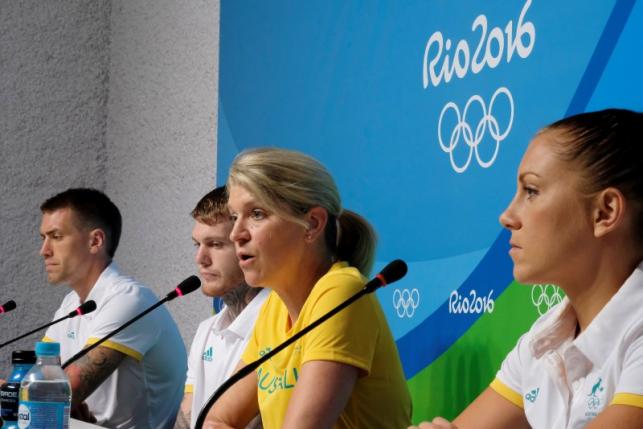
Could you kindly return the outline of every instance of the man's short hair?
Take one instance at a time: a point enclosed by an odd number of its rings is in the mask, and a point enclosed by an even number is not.
[[[192,211],[191,216],[197,221],[209,225],[213,225],[220,222],[229,220],[229,213],[227,205],[228,198],[225,186],[218,187],[208,193],[200,200]]]
[[[87,188],[71,188],[46,200],[40,207],[43,214],[65,208],[70,208],[75,214],[82,227],[87,227],[92,229],[98,228],[104,231],[106,238],[106,251],[110,258],[113,257],[118,246],[122,229],[122,218],[119,210],[115,204],[102,192],[95,189]]]

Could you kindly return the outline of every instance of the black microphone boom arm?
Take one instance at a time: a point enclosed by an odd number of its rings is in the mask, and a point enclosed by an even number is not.
[[[120,332],[155,309],[167,302],[179,296],[182,296],[192,292],[200,287],[200,279],[196,276],[192,275],[183,281],[171,292],[167,294],[167,296],[145,310],[141,313],[107,335],[89,346],[82,349],[66,361],[62,366],[63,370],[66,368],[72,363],[88,353],[92,350],[100,345],[107,340]]]
[[[80,315],[89,313],[95,310],[96,306],[95,302],[92,300],[86,302],[65,316],[62,317],[37,328],[10,340],[4,343],[0,344],[0,348],[4,347],[12,343],[32,334],[64,320],[70,318]]]

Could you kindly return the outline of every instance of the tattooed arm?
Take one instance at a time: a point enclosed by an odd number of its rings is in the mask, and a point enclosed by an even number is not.
[[[91,393],[105,381],[127,356],[120,352],[100,345],[64,369],[69,378],[72,389],[72,408],[79,406]]]
[[[174,429],[190,429],[191,414],[192,402],[193,393],[184,393],[184,397],[181,403],[180,407],[175,424]]]

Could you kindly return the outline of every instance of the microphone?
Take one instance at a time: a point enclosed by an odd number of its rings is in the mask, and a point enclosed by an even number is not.
[[[89,300],[81,305],[77,308],[68,314],[68,317],[71,318],[77,316],[79,316],[93,312],[97,307],[95,301],[91,300]]]
[[[96,303],[92,300],[91,300],[84,303],[74,310],[67,315],[60,318],[35,329],[17,337],[4,343],[0,344],[0,349],[12,343],[36,332],[43,329],[60,322],[66,319],[89,313],[96,309]],[[15,309],[15,302],[9,301],[5,306],[12,302]]]
[[[0,314],[6,313],[15,309],[16,308],[16,304],[14,300],[10,300],[0,306]]]
[[[198,277],[193,275],[186,279],[181,282],[175,289],[166,295],[166,302],[175,299],[176,297],[183,296],[192,292],[198,289],[202,285]]]
[[[373,292],[378,288],[394,282],[400,279],[406,275],[408,269],[407,265],[404,261],[397,259],[388,264],[371,280],[359,291],[344,301],[276,347],[255,361],[243,367],[229,378],[214,392],[200,411],[195,424],[195,429],[202,429],[203,424],[207,414],[216,401],[234,384],[257,369],[261,364],[268,360],[316,327],[363,296]]]
[[[107,340],[123,330],[138,320],[163,304],[174,299],[179,296],[183,296],[194,291],[200,287],[201,283],[198,277],[193,275],[184,280],[172,291],[166,295],[166,297],[161,300],[133,318],[98,341],[87,347],[82,349],[66,361],[62,366],[63,370],[72,363],[88,353],[95,348]]]
[[[371,293],[380,287],[385,286],[388,284],[398,281],[406,275],[408,270],[407,264],[403,260],[397,259],[388,264],[371,280],[363,287],[368,291],[365,293]]]

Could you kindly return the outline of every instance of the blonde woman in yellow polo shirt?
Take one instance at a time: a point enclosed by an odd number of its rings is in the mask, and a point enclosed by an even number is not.
[[[372,265],[376,237],[369,224],[355,213],[342,209],[338,191],[330,174],[319,162],[299,152],[268,148],[242,152],[233,163],[228,180],[229,208],[235,223],[231,234],[247,284],[273,289],[258,317],[253,335],[241,361],[248,363],[257,359],[362,288]],[[265,429],[296,428],[404,428],[410,424],[411,402],[394,341],[376,296],[368,295],[334,316],[265,363],[256,371],[232,387],[213,407],[203,427],[243,427],[259,410]]]
[[[522,283],[557,284],[567,293],[563,302],[538,319],[507,357],[493,382],[452,424],[441,418],[420,424],[420,429],[550,429],[609,428],[632,429],[643,426],[643,114],[625,110],[611,109],[577,115],[554,123],[537,134],[528,147],[518,171],[518,188],[514,198],[500,217],[501,224],[511,231],[510,254],[514,263],[514,277]]]

